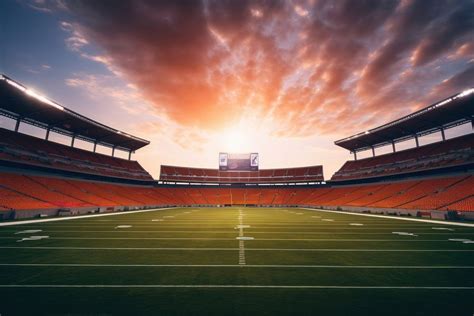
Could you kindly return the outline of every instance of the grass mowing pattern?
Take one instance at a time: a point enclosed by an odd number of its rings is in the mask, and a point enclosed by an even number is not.
[[[448,239],[474,239],[474,228],[452,226],[295,209],[235,208],[180,208],[56,222],[47,222],[0,228],[0,315],[36,314],[136,314],[269,315],[283,314],[306,315],[473,315],[474,308],[474,245]],[[31,236],[50,236],[46,239],[17,241]],[[391,232],[409,232],[418,236],[395,235]],[[17,233],[26,230],[42,230],[34,233]],[[439,230],[432,227],[446,227],[453,230]],[[253,237],[253,240],[240,239],[236,237]]]

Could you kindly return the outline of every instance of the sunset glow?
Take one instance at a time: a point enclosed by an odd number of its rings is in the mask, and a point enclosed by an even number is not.
[[[0,64],[1,72],[32,86],[29,91],[48,91],[48,98],[114,127],[151,140],[152,145],[133,156],[157,177],[159,164],[181,163],[188,164],[187,159],[193,157],[192,164],[197,167],[214,167],[218,151],[257,151],[261,153],[262,167],[276,167],[283,157],[293,165],[324,164],[327,178],[349,157],[347,153],[333,145],[334,140],[366,130],[471,87],[474,81],[474,54],[472,17],[473,1],[444,2],[412,1],[252,1],[193,1],[188,3],[176,1],[120,1],[120,5],[109,6],[107,1],[83,1],[24,0],[17,2],[2,2],[3,6],[19,18],[3,21],[9,44],[4,50]]]

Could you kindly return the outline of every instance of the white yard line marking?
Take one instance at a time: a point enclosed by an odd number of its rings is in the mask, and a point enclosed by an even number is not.
[[[119,225],[114,228],[118,229],[116,228],[121,229],[126,228],[130,228],[133,226],[129,225]]]
[[[348,225],[353,226],[364,226],[364,224],[360,223],[351,223]]]
[[[49,246],[26,246],[22,247],[16,246],[0,246],[0,249],[17,249],[40,250],[97,250],[140,251],[232,251],[241,250],[238,248],[222,248],[188,247],[184,248],[178,247],[71,247]],[[277,251],[300,252],[474,252],[474,249],[361,249],[319,248],[244,248],[248,251]]]
[[[235,233],[235,230],[219,231],[180,230],[162,230],[158,231],[154,230],[105,230],[50,230],[49,228],[48,232],[61,233],[111,233],[115,234],[120,233],[133,233],[156,234],[178,233],[189,234],[228,234],[230,235]],[[330,231],[326,232],[292,231],[277,231],[252,231],[252,234],[262,234],[285,235],[333,235],[336,233]],[[474,235],[474,231],[470,232],[455,232],[451,233],[443,232],[423,232],[423,235],[437,235],[441,236],[466,235]],[[388,233],[382,232],[365,232],[355,231],[353,232],[337,232],[337,235],[385,235]],[[0,230],[0,232],[10,232],[14,233],[16,231]]]
[[[50,237],[48,236],[31,236],[29,237],[23,238],[19,240],[16,241],[18,242],[29,241],[33,241],[37,240],[46,239]]]
[[[241,236],[237,236],[239,237],[236,237],[236,239],[241,241],[248,240],[254,240],[254,237]]]
[[[333,222],[335,220],[331,219],[323,219],[325,218],[321,219],[321,221]]]
[[[474,290],[474,287],[470,286],[461,286],[457,287],[453,286],[361,286],[353,285],[343,286],[321,285],[241,285],[237,284],[233,285],[194,284],[190,285],[186,284],[181,284],[177,285],[173,284],[104,284],[84,284],[80,285],[76,284],[0,284],[0,288],[267,288],[290,289],[365,289],[374,290],[379,289],[383,290],[387,289],[390,290],[394,289],[401,290],[453,290]]]
[[[243,240],[239,240],[239,265],[244,265],[246,264],[245,255],[244,242]]]
[[[239,236],[236,238],[239,239],[239,262],[238,260],[239,265],[244,265],[246,264],[245,253],[245,244],[243,238],[244,238],[244,234],[243,230],[245,225],[243,225],[243,213],[241,209],[239,209],[239,216],[238,214],[239,225],[237,226],[239,229]]]
[[[469,239],[449,239],[449,241],[462,242],[464,244],[474,244],[474,241]]]
[[[26,230],[17,232],[14,234],[27,234],[41,232],[43,231],[40,229],[36,230]]]
[[[332,225],[330,226],[324,225],[326,226],[312,226],[302,227],[304,233],[305,232],[314,230],[323,231],[338,231],[345,230],[350,231],[354,229],[350,227],[348,229],[347,225],[339,226]],[[99,225],[95,224],[87,225],[62,225],[58,225],[40,226],[32,226],[32,227],[53,228],[93,228],[97,229],[110,227],[110,225]],[[406,229],[420,231],[424,231],[431,232],[432,229],[425,227],[414,227],[412,228],[408,227],[394,226],[392,227],[364,227],[364,230],[382,230],[388,231],[396,229]],[[262,226],[262,225],[257,228],[254,225],[253,229],[273,229],[273,232],[279,232],[279,229],[295,229],[295,226]],[[170,222],[166,222],[159,227],[166,228],[171,228],[180,229],[195,228],[197,224],[191,225],[179,225],[167,224]],[[156,225],[151,224],[149,225],[134,225],[134,228],[140,228],[144,229],[151,228],[156,228]],[[230,229],[233,227],[230,225],[216,225],[215,228],[221,230],[226,229]],[[299,231],[294,232],[292,233],[299,233]]]
[[[10,222],[0,223],[0,227],[5,226],[25,225],[29,224],[40,223],[60,221],[73,220],[88,218],[91,218],[107,216],[126,215],[147,212],[152,212],[162,210],[175,209],[172,207],[170,208],[162,208],[143,210],[133,211],[121,212],[101,214],[87,215],[82,215],[74,217],[64,217],[44,219],[34,220],[29,220],[14,222]]]
[[[458,241],[460,240],[431,239],[404,239],[400,240],[394,239],[328,239],[286,238],[259,238],[258,241],[314,241],[337,242],[389,242],[393,243],[400,242],[441,242]],[[209,238],[193,237],[189,238],[183,237],[184,238],[174,237],[104,237],[50,237],[50,239],[63,240],[234,240],[237,238]],[[18,237],[0,237],[0,239],[15,239]],[[462,241],[471,241],[468,239],[462,239]],[[249,237],[253,239],[255,238]]]
[[[237,230],[237,228],[240,229],[246,228],[250,228],[250,225],[237,225],[236,228]]]
[[[209,264],[191,264],[187,265],[183,264],[98,264],[76,263],[1,263],[0,266],[12,266],[35,267],[159,267],[180,267],[187,268],[185,267],[196,268],[221,267],[226,268],[241,267],[241,265]],[[363,265],[283,265],[245,265],[245,267],[252,268],[298,268],[307,269],[305,268],[318,269],[474,269],[474,266],[401,266],[387,265],[383,266]]]
[[[451,228],[441,227],[432,227],[433,230],[442,230],[449,231],[453,231],[455,230]]]
[[[370,214],[341,211],[332,211],[319,209],[313,208],[315,209],[307,208],[302,208],[302,209],[315,211],[320,212],[334,213],[350,215],[358,216],[362,216],[378,218],[389,219],[409,221],[422,222],[427,223],[431,223],[443,225],[463,226],[466,227],[474,227],[474,224],[464,223],[436,221],[436,220],[419,219],[411,218],[396,216],[390,216]]]
[[[402,236],[413,236],[415,237],[419,235],[417,235],[412,233],[406,232],[392,232],[392,234],[394,234]]]

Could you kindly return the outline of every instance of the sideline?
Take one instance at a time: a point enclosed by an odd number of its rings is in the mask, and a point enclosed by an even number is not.
[[[10,226],[23,225],[37,223],[41,223],[58,221],[73,220],[77,219],[90,218],[107,216],[122,215],[139,213],[157,211],[162,210],[173,209],[176,207],[171,207],[167,208],[163,208],[131,211],[125,211],[110,213],[100,214],[86,215],[82,215],[67,217],[60,217],[40,219],[34,220],[17,221],[10,222],[0,223],[0,227]]]
[[[315,211],[319,212],[334,213],[351,215],[362,216],[381,218],[388,219],[402,220],[428,223],[444,225],[448,225],[468,227],[474,227],[474,224],[443,221],[430,220],[410,218],[397,216],[391,216],[371,214],[353,212],[345,211],[338,211],[326,210],[315,208],[299,208],[301,209]]]

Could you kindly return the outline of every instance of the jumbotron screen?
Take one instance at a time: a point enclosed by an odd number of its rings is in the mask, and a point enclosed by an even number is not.
[[[259,163],[259,153],[247,153],[243,154],[229,153],[219,153],[219,170],[224,171],[258,171]]]

